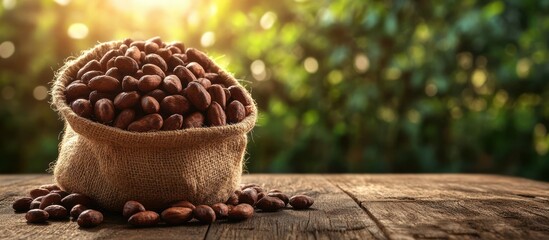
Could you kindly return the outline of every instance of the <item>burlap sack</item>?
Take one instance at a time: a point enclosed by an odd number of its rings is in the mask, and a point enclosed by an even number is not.
[[[136,200],[144,204],[147,209],[158,209],[175,200],[187,200],[196,204],[211,204],[225,201],[240,182],[243,166],[243,162],[247,141],[247,134],[255,125],[257,113],[255,105],[252,113],[241,122],[237,124],[218,127],[139,133],[126,131],[100,124],[78,116],[74,113],[66,102],[64,90],[73,75],[90,60],[99,59],[111,48],[119,46],[122,42],[110,42],[100,44],[82,54],[77,59],[69,61],[59,70],[53,82],[52,91],[53,108],[59,113],[65,124],[63,137],[59,147],[59,155],[53,169],[54,177],[57,184],[66,191],[83,193],[95,199],[101,207],[111,211],[120,211],[127,200]],[[218,73],[228,85],[239,84],[236,79],[212,62],[212,70]]]

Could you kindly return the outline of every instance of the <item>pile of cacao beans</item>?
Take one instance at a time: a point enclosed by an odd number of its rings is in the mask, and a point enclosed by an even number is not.
[[[77,115],[103,124],[130,131],[139,132],[193,128],[208,126],[221,126],[240,122],[253,111],[253,102],[246,94],[246,90],[238,85],[227,85],[207,55],[195,48],[187,48],[180,42],[164,43],[159,36],[144,41],[124,40],[120,46],[108,51],[99,59],[94,59],[86,63],[70,80],[65,90],[65,96],[68,104]]]
[[[267,191],[257,184],[245,184],[231,194],[228,200],[224,203],[217,203],[210,206],[206,205],[195,205],[187,201],[179,201],[169,204],[166,208],[159,212],[148,210],[140,203],[132,200],[126,202],[122,210],[122,214],[129,224],[135,227],[152,227],[160,224],[171,225],[182,225],[194,219],[203,224],[208,224],[217,220],[240,221],[252,218],[256,209],[260,212],[275,212],[287,208],[288,203],[295,211],[310,208],[315,199],[305,195],[295,195],[291,197],[276,189]],[[31,190],[28,197],[23,197],[14,201],[13,208],[16,212],[26,212],[25,217],[28,223],[43,223],[49,220],[63,220],[71,217],[81,228],[88,228],[100,225],[103,221],[103,215],[91,197],[78,193],[69,193],[60,189],[57,185],[49,184]]]

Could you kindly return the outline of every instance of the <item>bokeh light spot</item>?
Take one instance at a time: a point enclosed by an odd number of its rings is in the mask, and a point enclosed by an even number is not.
[[[69,4],[71,0],[53,0],[58,4],[64,6],[65,6]]]
[[[396,80],[400,78],[401,74],[401,70],[398,68],[394,67],[390,67],[390,68],[385,69],[384,75],[386,80]]]
[[[420,119],[421,119],[421,115],[417,110],[413,109],[412,109],[407,112],[407,117],[410,122],[415,124],[419,123]]]
[[[436,95],[438,91],[438,89],[436,85],[432,83],[428,83],[430,84],[427,84],[425,88],[425,92],[427,96],[432,97]]]
[[[487,78],[486,73],[485,71],[481,70],[475,70],[473,73],[472,78],[471,80],[473,85],[478,88],[485,84]]]
[[[525,58],[521,58],[517,63],[516,68],[516,72],[519,78],[526,78],[529,74],[532,63],[529,59]]]
[[[276,14],[270,11],[268,11],[261,17],[260,22],[260,26],[264,29],[266,30],[271,28],[274,24],[276,22],[277,16]]]
[[[305,59],[304,63],[304,67],[306,71],[310,73],[316,73],[319,67],[318,61],[314,58],[313,57],[309,57]]]
[[[85,24],[81,23],[75,23],[70,25],[67,32],[69,36],[70,37],[74,39],[82,39],[88,36],[89,30],[87,26]]]
[[[15,50],[15,48],[14,44],[10,41],[5,41],[0,44],[0,57],[5,59],[10,57],[14,54]]]
[[[33,96],[35,99],[40,101],[46,99],[48,95],[48,90],[45,86],[40,85],[36,87],[35,87],[33,91]]]
[[[15,8],[16,4],[16,0],[3,0],[3,6],[5,10],[10,10]]]
[[[464,53],[459,53],[457,56],[458,64],[461,68],[466,70],[472,67],[472,54],[468,52],[462,52]]]
[[[265,80],[266,78],[266,68],[264,62],[261,60],[254,60],[250,66],[250,69],[254,78],[259,81]]]
[[[370,63],[368,57],[364,54],[361,53],[356,55],[354,60],[354,64],[357,71],[357,72],[362,73],[366,72],[369,68]]]
[[[335,85],[339,84],[343,79],[343,77],[344,77],[342,72],[338,70],[331,70],[327,77],[330,84]]]
[[[4,99],[6,100],[10,100],[14,98],[15,96],[15,89],[13,87],[9,86],[4,86],[6,87],[2,88],[1,94]]]
[[[200,42],[203,47],[210,47],[214,45],[215,43],[215,35],[213,32],[209,31],[207,32],[205,32],[201,37]]]

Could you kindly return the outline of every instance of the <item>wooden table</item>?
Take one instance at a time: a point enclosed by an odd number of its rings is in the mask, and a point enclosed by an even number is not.
[[[290,194],[305,193],[315,198],[315,203],[310,210],[296,211],[288,209],[273,213],[256,213],[253,218],[243,222],[233,223],[219,221],[209,225],[199,225],[195,221],[183,226],[171,227],[164,226],[142,229],[131,228],[120,216],[107,215],[103,225],[90,229],[79,229],[77,223],[69,221],[52,221],[45,225],[26,224],[23,214],[15,214],[10,206],[16,197],[27,195],[29,190],[40,185],[51,182],[51,175],[0,175],[0,239],[212,239],[344,239],[549,239],[549,184],[520,178],[486,175],[444,174],[398,175],[389,174],[377,175],[368,174],[347,175],[288,175],[253,174],[244,176],[243,183],[256,182],[268,188],[277,188]]]

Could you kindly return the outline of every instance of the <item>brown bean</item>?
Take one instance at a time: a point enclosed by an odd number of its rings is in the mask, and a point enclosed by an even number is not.
[[[190,70],[193,74],[195,76],[198,78],[200,78],[204,77],[205,73],[205,71],[204,69],[199,63],[195,62],[190,62],[190,63],[186,65],[186,68]]]
[[[184,118],[184,128],[199,128],[203,126],[204,124],[204,117],[200,112],[196,112],[194,113],[193,113]]]
[[[306,195],[295,195],[289,199],[289,204],[295,209],[306,209],[310,207],[314,202],[314,199]]]
[[[114,93],[108,93],[96,91],[92,91],[89,96],[90,103],[94,106],[96,102],[100,99],[105,98],[110,100],[113,101],[116,96],[116,94]]]
[[[238,205],[239,201],[238,200],[238,195],[234,193],[232,193],[229,198],[226,202],[226,204],[231,205]]]
[[[289,197],[285,194],[284,194],[281,192],[272,192],[272,190],[266,195],[268,196],[277,198],[283,201],[285,206],[287,205],[289,201]]]
[[[193,209],[195,208],[195,205],[194,205],[188,201],[178,201],[176,202],[175,202],[171,204],[170,203],[170,207],[183,207]]]
[[[164,72],[166,72],[168,68],[167,65],[167,64],[163,58],[157,54],[153,53],[149,53],[151,54],[146,55],[145,59],[145,63],[148,64],[153,64],[157,66]]]
[[[50,193],[46,195],[43,198],[39,207],[41,209],[45,209],[47,206],[60,204],[61,202],[62,197],[59,194],[55,193]]]
[[[188,48],[185,52],[188,57],[190,61],[194,61],[198,63],[205,69],[210,69],[210,68],[212,64],[211,60],[208,58],[206,54],[196,49],[192,48]]]
[[[126,56],[119,56],[115,58],[114,66],[117,67],[122,74],[129,75],[133,74],[139,69],[139,65],[138,64],[133,58]]]
[[[115,110],[113,102],[108,99],[104,98],[99,100],[95,103],[94,111],[95,115],[95,116],[98,122],[105,124],[107,124],[113,121],[115,116]]]
[[[103,75],[105,74],[101,71],[89,71],[83,75],[81,79],[84,84],[88,84],[91,79],[97,76]]]
[[[179,58],[175,56],[170,56],[170,58],[166,60],[167,66],[168,64],[168,69],[172,71],[172,73],[177,66],[182,66],[184,65],[184,61]]]
[[[149,227],[154,226],[158,224],[160,220],[160,217],[156,212],[152,211],[142,211],[144,212],[139,212],[133,215],[128,219],[128,223],[133,226],[138,227]]]
[[[84,75],[83,74],[89,71],[99,71],[101,70],[101,66],[99,62],[96,60],[92,60],[88,62],[77,72],[76,80],[77,79],[82,79],[80,78]]]
[[[49,217],[49,213],[41,209],[31,209],[26,213],[25,217],[28,223],[43,223],[47,221]]]
[[[205,205],[198,205],[194,210],[193,208],[193,213],[194,217],[202,223],[206,223],[206,224],[214,222],[216,219],[216,214],[213,209],[209,206]]]
[[[63,190],[53,190],[49,193],[54,193],[58,194],[63,198],[69,195],[69,193]]]
[[[118,49],[111,49],[101,58],[100,63],[101,69],[105,70],[109,68],[107,68],[107,62],[108,64],[109,60],[113,59],[118,56],[122,55],[122,51],[121,51]]]
[[[145,43],[145,41],[137,40],[139,41],[133,41],[130,45],[130,47],[135,46],[141,51],[145,50],[144,49]]]
[[[195,81],[199,83],[206,89],[210,88],[212,84],[211,81],[205,78],[199,78]]]
[[[231,221],[240,221],[248,219],[252,217],[254,213],[254,208],[250,205],[246,203],[241,203],[231,208],[228,214],[228,219]]]
[[[191,106],[187,98],[183,96],[179,95],[172,95],[164,98],[161,102],[161,108],[164,113],[171,114],[182,114],[187,113]]]
[[[156,99],[150,96],[145,96],[141,98],[141,107],[144,112],[148,114],[157,113],[158,113],[160,109],[160,105]]]
[[[130,76],[125,76],[122,81],[122,90],[126,92],[137,91],[138,89],[138,84],[139,80],[134,77]]]
[[[217,102],[213,101],[212,101],[207,111],[207,119],[210,126],[222,126],[226,124],[226,117],[225,113],[222,108]]]
[[[218,84],[212,84],[207,90],[211,97],[212,101],[214,101],[218,103],[222,108],[223,109],[225,109],[227,100],[225,93],[222,86]]]
[[[70,215],[73,219],[77,220],[80,215],[80,214],[89,208],[81,204],[78,204],[71,208]]]
[[[143,117],[138,120],[133,122],[128,126],[128,130],[130,131],[139,132],[143,132],[156,131],[160,130],[163,124],[163,120],[161,115],[154,113],[156,114],[150,114]]]
[[[77,221],[78,225],[83,228],[90,228],[95,227],[102,223],[103,221],[103,215],[101,212],[94,210],[89,209],[84,211],[78,216]]]
[[[230,123],[238,123],[242,121],[246,116],[246,113],[244,105],[237,100],[233,100],[227,107],[226,112],[227,110],[227,121]]]
[[[139,79],[138,86],[139,90],[143,91],[144,92],[149,92],[155,89],[161,84],[162,80],[162,79],[160,76],[156,75],[144,75],[143,77]]]
[[[179,78],[182,83],[183,86],[187,86],[188,84],[189,83],[197,80],[196,76],[188,69],[186,67],[182,66],[176,66],[173,71],[174,74]]]
[[[30,205],[33,200],[31,197],[23,197],[17,199],[13,202],[12,207],[15,211],[16,212],[25,212],[29,210],[30,209]]]
[[[137,103],[138,102],[140,97],[139,93],[135,91],[130,91],[132,92],[122,92],[117,95],[114,100],[114,105],[116,108],[121,110],[134,107]]]
[[[216,215],[216,219],[220,219],[225,218],[228,216],[229,209],[227,205],[223,203],[217,203],[211,206],[211,207],[214,211]]]
[[[243,190],[239,196],[239,203],[246,203],[250,205],[254,206],[257,201],[257,192],[255,189],[251,188],[247,188]]]
[[[131,201],[127,201],[124,206],[122,211],[123,215],[123,217],[127,219],[131,217],[133,215],[139,212],[143,212],[146,211],[145,207],[140,203],[136,201],[130,200]]]
[[[266,212],[274,212],[279,210],[285,207],[285,205],[283,201],[278,198],[267,196],[265,196],[259,200],[256,204],[256,207]]]
[[[104,75],[112,77],[120,81],[123,79],[123,74],[121,73],[120,72],[117,67],[111,67]]]
[[[127,56],[133,59],[137,62],[139,63],[140,61],[141,56],[141,52],[137,46],[130,46],[125,52],[125,56]]]
[[[90,119],[94,111],[94,107],[92,105],[89,100],[85,99],[77,99],[71,103],[71,108],[78,116]]]
[[[237,100],[243,104],[245,106],[251,105],[252,103],[248,96],[245,89],[237,85],[232,85],[234,86],[231,86],[227,89],[230,91],[231,97],[233,100]]]
[[[61,205],[65,207],[67,209],[72,209],[75,205],[79,204],[83,205],[87,207],[93,207],[94,203],[92,199],[85,195],[78,193],[72,193],[65,197],[61,200]]]
[[[209,106],[211,103],[211,97],[204,87],[200,84],[196,82],[190,82],[185,90],[186,94],[186,95],[189,100],[197,109],[201,111],[205,111]]]
[[[120,81],[113,77],[105,75],[101,75],[93,78],[89,81],[88,85],[90,89],[99,91],[104,92],[113,92],[119,89],[120,85]]]
[[[40,188],[36,188],[38,189],[32,189],[30,192],[30,196],[34,199],[38,198],[38,197],[47,195],[50,191],[46,189]]]
[[[166,77],[165,72],[159,67],[153,64],[146,64],[142,66],[142,72],[146,75],[156,75],[160,77],[162,79]]]
[[[152,91],[147,93],[146,96],[150,96],[154,98],[155,98],[160,104],[167,95],[163,90],[159,89],[156,89]]]
[[[74,83],[69,84],[66,89],[65,91],[65,95],[68,102],[70,102],[77,99],[83,98],[87,98],[87,97],[91,91],[91,90],[86,84],[82,83],[72,82]]]
[[[175,75],[168,75],[170,76],[166,76],[163,81],[163,87],[165,91],[169,94],[176,94],[181,92],[182,90],[182,85],[180,79]]]
[[[49,215],[49,219],[56,219],[54,220],[64,219],[68,217],[68,212],[63,206],[59,205],[50,205],[44,208],[44,209]]]
[[[188,208],[184,207],[172,207],[165,210],[161,213],[161,219],[169,225],[180,225],[191,220],[193,217],[193,209]]]
[[[113,125],[113,127],[119,128],[125,130],[135,119],[135,115],[136,117],[135,111],[132,109],[125,109],[119,113],[115,119]]]
[[[178,130],[182,128],[183,124],[183,116],[179,114],[174,114],[165,119],[162,128],[162,130],[168,131],[171,130]]]
[[[154,42],[148,42],[148,41],[145,43],[144,50],[147,54],[156,52],[160,47],[159,45]]]
[[[170,50],[166,48],[161,48],[156,51],[156,54],[160,56],[167,63],[168,59],[172,56],[172,54],[171,50]]]

